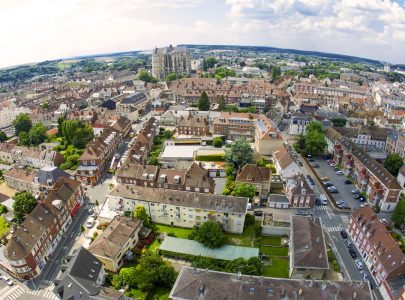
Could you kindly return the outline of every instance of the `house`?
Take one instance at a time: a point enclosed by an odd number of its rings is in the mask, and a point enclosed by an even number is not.
[[[26,191],[32,194],[36,194],[36,190],[34,188],[34,180],[36,173],[35,171],[17,168],[14,168],[4,174],[4,178],[6,182],[8,187],[12,188],[18,191]]]
[[[150,150],[153,144],[154,137],[158,134],[159,128],[155,119],[152,117],[146,122],[144,124],[142,128],[135,139],[129,151],[128,158],[129,156],[129,163],[142,164],[146,163],[147,158]]]
[[[157,166],[147,165],[126,164],[117,171],[117,180],[119,183],[132,184],[139,186],[162,188],[189,191],[197,191],[207,193],[214,193],[215,183],[213,179],[209,177],[208,170],[202,168],[199,164],[192,162],[189,167],[185,170],[167,169],[163,169]]]
[[[313,208],[315,204],[315,192],[310,186],[305,178],[302,174],[297,174],[291,178],[287,179],[286,186],[286,195],[289,202],[289,208]]]
[[[296,175],[301,173],[301,169],[295,161],[290,151],[289,150],[289,146],[287,145],[281,145],[274,153],[273,158],[275,165],[276,170],[279,175],[284,179],[290,178]]]
[[[370,205],[378,205],[382,211],[393,211],[398,201],[401,187],[398,183],[396,178],[384,168],[384,166],[369,156],[370,155],[347,138],[343,136],[333,128],[330,127],[325,130],[328,146],[328,151],[334,154],[333,160],[336,164],[340,164],[345,175],[352,177],[357,188],[365,192]]]
[[[178,134],[185,135],[202,136],[206,136],[209,134],[209,130],[207,121],[205,118],[195,117],[191,116],[185,117],[181,117],[178,122],[177,125],[177,130]]]
[[[405,165],[401,167],[398,173],[397,177],[397,181],[399,185],[403,188],[405,188]]]
[[[193,268],[187,266],[183,266],[169,295],[169,299],[176,300],[194,300],[198,299],[209,300],[248,299],[302,299],[306,300],[317,299],[345,299],[368,300],[374,299],[368,282],[358,281],[340,281],[336,282],[332,281],[274,278],[268,277],[237,274]]]
[[[34,182],[33,183],[36,191],[38,191],[42,192],[48,190],[53,190],[54,188],[60,177],[69,178],[71,177],[68,173],[61,169],[57,167],[48,166],[40,169],[36,174],[34,178]]]
[[[334,127],[335,130],[344,136],[348,138],[355,144],[359,147],[366,151],[385,151],[386,147],[387,136],[388,137],[392,131],[391,129],[375,127],[376,126],[363,126],[359,128],[356,128]]]
[[[21,280],[29,280],[35,277],[39,274],[71,223],[73,218],[83,203],[83,193],[80,182],[67,178],[61,177],[58,181],[54,189],[40,199],[38,204],[14,233],[4,249],[4,255],[9,271],[17,278]]]
[[[132,94],[127,96],[120,101],[117,105],[116,112],[120,115],[124,116],[133,122],[138,120],[139,116],[139,110],[143,108],[144,108],[145,105],[148,99],[147,93],[142,91]]]
[[[320,280],[329,267],[325,238],[323,232],[320,218],[297,216],[291,216],[291,233],[290,237],[291,241],[290,248],[290,277],[297,279],[309,279]]]
[[[306,127],[309,123],[313,121],[312,117],[310,117],[306,115],[298,113],[297,113],[293,115],[292,114],[289,126],[289,134],[294,135],[298,135],[303,134],[301,135],[306,135]]]
[[[368,268],[376,283],[384,299],[401,299],[397,293],[398,291],[394,287],[396,282],[402,282],[402,287],[405,280],[405,255],[383,223],[379,220],[377,216],[370,207],[364,207],[353,212],[348,227],[348,232],[360,253],[365,264]]]
[[[248,198],[217,195],[192,191],[186,191],[157,188],[143,187],[126,184],[120,184],[108,194],[109,208],[116,211],[133,211],[136,205],[140,205],[144,206],[152,222],[188,228],[201,224],[209,220],[214,220],[220,223],[225,231],[237,233],[242,233],[248,202]]]
[[[106,270],[113,272],[118,272],[123,263],[124,258],[137,244],[139,240],[138,234],[142,226],[142,221],[124,216],[116,216],[108,225],[98,238],[95,239],[90,245],[88,249],[89,252],[102,262]]]
[[[101,286],[104,284],[106,275],[101,261],[84,248],[81,247],[75,250],[73,254],[67,257],[68,263],[67,265],[62,265],[63,272],[60,277],[55,280],[54,293],[62,300],[80,300],[84,299],[95,300],[112,300],[110,299],[122,300],[126,299],[123,293],[114,289]]]
[[[255,186],[257,195],[266,195],[270,192],[271,178],[271,169],[266,167],[259,167],[255,164],[246,164],[242,169],[236,176],[236,182],[241,183],[246,183]]]

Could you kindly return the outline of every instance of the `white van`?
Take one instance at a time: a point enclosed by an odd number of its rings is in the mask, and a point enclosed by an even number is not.
[[[86,225],[87,228],[92,228],[95,222],[95,219],[92,217],[90,217],[87,222]]]
[[[328,201],[325,195],[324,194],[320,194],[320,198],[322,205],[327,205],[328,203]]]

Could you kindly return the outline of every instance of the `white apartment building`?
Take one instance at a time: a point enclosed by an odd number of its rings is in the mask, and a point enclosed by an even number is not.
[[[17,107],[15,108],[6,108],[1,110],[0,113],[0,128],[11,126],[13,122],[19,114],[24,113],[29,113],[32,111],[28,108],[21,107]]]
[[[302,114],[296,114],[298,115],[293,115],[291,118],[289,128],[289,134],[296,135],[301,135],[299,134],[306,135],[306,127],[311,121],[312,123],[312,118]]]
[[[235,233],[242,234],[248,202],[248,198],[217,195],[187,191],[171,190],[158,188],[142,187],[125,184],[120,184],[108,194],[109,202],[109,208],[118,212],[133,211],[137,205],[143,206],[153,222],[174,226],[190,228],[197,226],[209,220],[214,220],[220,223],[225,231]]]

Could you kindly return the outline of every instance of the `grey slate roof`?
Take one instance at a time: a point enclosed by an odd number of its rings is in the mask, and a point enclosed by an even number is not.
[[[143,101],[147,98],[147,96],[145,92],[139,92],[132,94],[124,98],[120,103],[121,104],[136,104]]]
[[[38,176],[38,180],[39,184],[44,185],[48,185],[48,182],[52,182],[53,185],[61,176],[68,178],[71,176],[66,172],[57,167],[50,166],[46,166],[46,167],[41,168],[36,175],[37,178]]]

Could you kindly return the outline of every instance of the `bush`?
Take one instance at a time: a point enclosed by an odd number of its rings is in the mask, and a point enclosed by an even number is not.
[[[172,237],[176,237],[175,233],[173,232],[168,232],[168,234],[167,235]]]
[[[245,217],[245,221],[244,225],[246,229],[247,226],[253,225],[255,222],[255,216],[249,213],[247,213]]]
[[[213,139],[213,146],[219,148],[221,148],[223,144],[222,139],[218,137],[217,137]]]
[[[7,207],[1,204],[0,205],[0,215],[7,213],[8,211]]]

